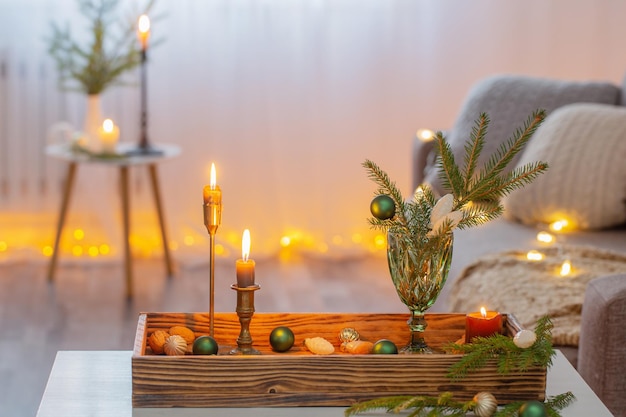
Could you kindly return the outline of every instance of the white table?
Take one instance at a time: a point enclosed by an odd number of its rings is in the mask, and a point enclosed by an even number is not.
[[[157,417],[161,416],[176,417],[229,416],[251,415],[257,417],[306,416],[328,416],[343,417],[343,407],[278,408],[175,408],[132,408],[131,359],[132,351],[60,351],[57,355],[36,417]],[[553,365],[549,371],[547,381],[547,395],[552,396],[571,390],[578,400],[563,411],[563,415],[570,417],[607,417],[612,415],[570,364],[561,352],[557,352]],[[366,414],[370,416],[390,416],[387,412]]]
[[[136,166],[147,166],[156,207],[163,244],[164,256],[168,277],[173,276],[173,269],[169,250],[157,173],[156,164],[179,155],[181,149],[177,146],[168,144],[160,144],[154,148],[158,153],[137,154],[119,157],[100,157],[73,150],[68,144],[54,144],[46,147],[46,155],[68,162],[68,167],[59,214],[53,250],[48,269],[48,281],[53,282],[58,257],[59,245],[68,210],[68,208],[78,164],[99,164],[119,168],[120,178],[121,209],[123,222],[125,271],[126,283],[126,294],[129,299],[133,296],[132,279],[132,260],[130,244],[130,214],[129,167]],[[119,144],[116,151],[123,155],[136,148],[129,144]]]

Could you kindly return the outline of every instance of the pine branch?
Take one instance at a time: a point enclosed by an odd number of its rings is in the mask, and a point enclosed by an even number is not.
[[[481,113],[479,117],[476,121],[469,139],[465,146],[465,161],[464,180],[465,188],[467,189],[476,169],[480,154],[481,154],[485,143],[485,137],[490,121],[489,116],[485,113]]]
[[[406,210],[405,203],[401,193],[394,182],[389,178],[388,174],[381,169],[377,164],[370,160],[366,160],[362,165],[368,171],[368,175],[380,188],[376,194],[387,194],[392,198],[396,206],[396,216],[403,227],[408,227],[408,222],[405,216]]]
[[[544,120],[546,115],[545,110],[536,110],[527,120],[522,129],[517,129],[513,137],[503,144],[499,149],[490,159],[486,164],[485,173],[485,178],[496,176],[500,174],[512,160],[523,148],[536,130]]]
[[[435,144],[435,149],[439,157],[437,157],[439,170],[439,177],[446,188],[450,189],[457,199],[464,194],[464,186],[463,177],[457,164],[456,164],[454,155],[449,144],[445,140],[441,132],[437,132],[435,136],[436,146]]]
[[[473,404],[473,401],[465,402],[455,401],[450,392],[444,392],[437,397],[425,396],[395,396],[378,398],[361,402],[353,405],[344,411],[344,416],[349,417],[358,414],[380,409],[384,409],[389,412],[398,413],[412,409],[414,410],[407,417],[411,416],[420,417],[463,417]]]
[[[470,372],[484,366],[489,359],[496,359],[498,373],[505,374],[514,371],[527,371],[531,366],[547,367],[551,366],[553,357],[555,353],[551,341],[552,322],[548,317],[543,317],[538,320],[535,330],[536,341],[531,347],[524,349],[516,346],[512,338],[499,334],[488,337],[477,337],[469,344],[451,344],[444,347],[446,351],[463,353],[464,355],[461,359],[450,367],[448,377],[455,379],[460,379],[464,377]]]

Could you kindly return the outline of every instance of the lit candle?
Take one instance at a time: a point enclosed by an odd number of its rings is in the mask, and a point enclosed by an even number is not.
[[[146,51],[148,46],[148,41],[150,34],[150,20],[146,14],[139,16],[138,23],[138,29],[137,34],[143,51]]]
[[[212,162],[210,176],[210,184],[204,187],[203,192],[205,211],[205,224],[207,228],[211,227],[215,227],[215,228],[221,224],[222,198],[222,193],[220,188],[216,182],[216,172],[214,163]],[[209,230],[210,234],[211,230]]]
[[[255,262],[249,258],[250,248],[250,234],[248,229],[245,229],[243,233],[242,242],[242,259],[236,260],[236,270],[237,284],[240,288],[253,286],[255,283]]]
[[[106,119],[103,123],[99,130],[99,135],[103,152],[108,153],[115,153],[116,147],[117,142],[119,137],[119,128],[115,125],[111,119]]]
[[[469,344],[474,337],[488,337],[494,334],[501,333],[502,327],[502,317],[500,313],[492,311],[488,311],[483,307],[481,307],[480,312],[474,312],[466,314],[466,342]]]

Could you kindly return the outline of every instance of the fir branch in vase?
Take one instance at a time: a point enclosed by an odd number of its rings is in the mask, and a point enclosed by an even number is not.
[[[115,12],[119,0],[78,0],[80,13],[89,20],[89,32],[91,36],[90,42],[86,45],[80,44],[81,37],[73,38],[69,25],[62,27],[52,22],[52,33],[48,40],[48,51],[57,65],[59,86],[62,90],[79,91],[89,95],[101,94],[110,85],[121,84],[120,77],[125,73],[136,67],[141,61],[141,51],[135,36],[135,21],[130,21],[123,25],[116,21]],[[155,0],[149,0],[143,12],[148,13],[153,7]],[[112,33],[113,29],[118,29],[118,33]]]
[[[363,164],[369,176],[378,186],[375,195],[388,195],[394,202],[396,209],[394,216],[386,219],[370,218],[369,222],[372,227],[386,231],[400,234],[406,239],[411,240],[416,248],[434,245],[455,228],[463,229],[483,224],[500,216],[504,210],[500,200],[512,191],[531,182],[548,168],[548,164],[540,161],[522,166],[507,173],[503,172],[525,145],[547,115],[544,110],[537,110],[530,115],[522,128],[517,129],[512,137],[495,152],[484,166],[479,169],[478,163],[485,144],[485,137],[490,121],[487,113],[482,113],[477,120],[466,144],[463,166],[459,166],[449,144],[440,131],[435,135],[437,159],[443,186],[449,193],[438,199],[428,184],[422,184],[411,200],[406,201],[395,184],[377,164],[367,159]]]

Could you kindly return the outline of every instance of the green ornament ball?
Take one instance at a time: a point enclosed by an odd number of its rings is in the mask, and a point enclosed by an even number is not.
[[[396,208],[395,203],[391,197],[387,195],[377,195],[372,201],[370,205],[370,211],[374,217],[380,220],[384,220],[391,219],[395,214]]]
[[[293,331],[289,328],[285,326],[279,326],[272,330],[269,337],[269,342],[273,350],[279,352],[285,352],[289,350],[294,344],[295,338]]]
[[[521,406],[519,410],[519,417],[547,417],[547,412],[544,403],[537,401],[528,401]]]
[[[217,355],[219,347],[215,339],[210,336],[206,335],[204,336],[200,336],[196,338],[193,344],[192,350],[194,355]]]
[[[397,346],[391,341],[387,339],[381,339],[374,344],[372,349],[372,353],[377,354],[397,354],[398,352]]]

